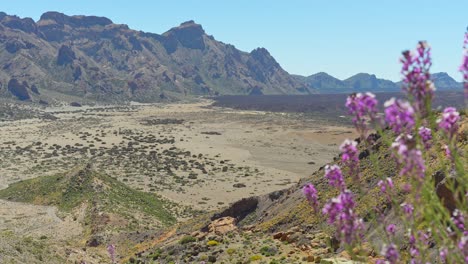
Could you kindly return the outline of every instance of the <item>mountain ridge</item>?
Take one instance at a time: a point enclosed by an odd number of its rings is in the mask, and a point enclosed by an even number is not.
[[[2,69],[0,73],[0,95],[4,97],[15,97],[16,91],[27,94],[18,98],[22,100],[37,101],[41,100],[48,101],[56,99],[57,93],[64,99],[71,99],[103,101],[116,100],[155,101],[166,99],[179,99],[192,95],[212,96],[219,94],[293,94],[310,93],[304,87],[282,68],[266,49],[261,48],[248,52],[237,50],[233,45],[225,44],[206,34],[202,26],[191,20],[170,29],[162,34],[149,33],[130,29],[127,25],[115,24],[108,18],[93,16],[70,16],[57,12],[45,12],[37,22],[29,18],[22,18],[1,13],[0,18],[0,48],[0,65]],[[22,85],[15,85],[8,89],[4,89],[11,80]],[[34,84],[38,93],[34,94],[31,88]]]
[[[139,31],[131,29],[125,24],[117,24],[105,17],[76,15],[70,16],[57,12],[45,12],[37,22],[30,18],[22,18],[0,12],[0,97],[12,98],[23,101],[39,102],[45,104],[63,101],[98,102],[136,101],[151,102],[166,100],[176,100],[198,96],[237,95],[343,93],[366,91],[381,92],[400,91],[400,84],[377,78],[374,74],[360,73],[344,80],[340,80],[326,73],[319,73],[305,77],[291,74],[284,70],[267,49],[260,47],[248,52],[237,50],[234,45],[224,43],[207,34],[201,25],[192,20],[187,21],[160,34]],[[462,85],[445,73],[433,74],[436,87],[442,90],[461,89]]]

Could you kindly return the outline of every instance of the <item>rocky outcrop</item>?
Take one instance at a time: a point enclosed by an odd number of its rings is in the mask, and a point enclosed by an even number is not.
[[[22,19],[16,16],[11,16],[5,15],[1,20],[1,24],[9,28],[22,31],[28,33],[33,33],[37,32],[37,27],[35,21],[30,18],[24,18]]]
[[[20,83],[17,79],[11,79],[8,84],[8,90],[9,92],[20,100],[22,101],[31,100],[31,97],[28,91],[29,85],[25,82]]]
[[[224,217],[222,218],[216,219],[209,224],[208,228],[210,233],[214,233],[218,235],[223,235],[227,233],[237,229],[236,223],[236,219],[232,217]]]
[[[205,32],[201,25],[197,24],[192,20],[182,23],[179,27],[173,28],[162,35],[168,38],[169,48],[171,54],[175,49],[174,45],[178,45],[175,43],[180,43],[181,46],[191,49],[197,49],[201,50],[205,49],[205,45],[204,38]]]
[[[57,58],[57,64],[62,66],[63,65],[71,64],[76,58],[76,56],[74,52],[71,47],[66,45],[62,45],[59,50]]]
[[[248,197],[250,198],[245,198],[238,201],[229,206],[229,207],[220,213],[214,215],[211,219],[212,221],[225,217],[230,217],[235,218],[238,222],[245,218],[247,215],[253,212],[257,209],[258,202],[259,202],[257,197]]]

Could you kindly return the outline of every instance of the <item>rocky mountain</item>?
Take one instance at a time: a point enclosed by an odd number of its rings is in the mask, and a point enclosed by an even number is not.
[[[47,12],[36,22],[30,18],[21,18],[0,12],[0,95],[4,97],[13,97],[20,100],[45,101],[56,99],[69,100],[122,100],[153,101],[164,99],[180,98],[191,95],[246,94],[296,94],[309,93],[308,89],[284,70],[265,48],[257,48],[249,53],[238,50],[232,45],[223,43],[206,34],[202,26],[190,20],[161,34],[148,33],[134,30],[125,25],[115,24],[107,18],[92,16],[69,16],[56,12]]]
[[[321,73],[314,74],[307,77],[299,76],[295,76],[296,79],[304,84],[309,90],[313,90],[319,93],[346,93],[370,91],[377,92],[397,92],[401,90],[401,82],[391,82],[393,81],[378,78],[373,74],[359,73],[344,80],[340,80],[324,72],[319,72]],[[432,80],[439,91],[457,90],[462,90],[462,84],[456,81],[446,73],[441,72],[439,73],[432,74]]]

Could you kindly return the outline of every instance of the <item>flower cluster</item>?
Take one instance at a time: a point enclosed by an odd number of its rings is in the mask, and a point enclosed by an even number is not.
[[[392,147],[394,150],[394,155],[396,158],[399,165],[401,166],[400,175],[412,176],[417,176],[417,179],[422,180],[425,175],[425,163],[422,154],[421,150],[417,149],[414,145],[413,137],[408,135],[402,135],[398,136],[393,144],[392,142]]]
[[[399,207],[390,206],[385,208],[392,210],[390,215],[379,202],[375,208],[376,217],[380,218],[386,241],[381,253],[384,259],[377,263],[400,263],[404,261],[411,263],[426,263],[428,256],[432,256],[434,246],[438,247],[440,259],[444,263],[468,263],[468,231],[465,224],[468,195],[466,188],[466,176],[463,163],[460,159],[461,151],[457,150],[457,135],[459,128],[460,115],[453,106],[445,108],[435,126],[433,117],[438,114],[431,110],[431,102],[435,88],[430,79],[431,51],[426,42],[419,42],[415,52],[405,51],[401,60],[404,90],[408,93],[408,101],[393,98],[385,103],[384,119],[377,115],[377,101],[374,95],[369,93],[359,93],[348,96],[346,106],[353,117],[353,121],[362,140],[367,140],[367,132],[372,128],[368,126],[369,121],[380,135],[372,146],[368,147],[369,155],[365,162],[370,162],[377,167],[382,157],[371,152],[385,145],[389,147],[396,162],[399,175],[405,177],[399,178],[385,170],[376,171],[380,178],[383,173],[390,176],[379,181],[377,185],[386,199],[386,205],[400,204]],[[354,254],[354,246],[363,238],[364,224],[355,211],[356,206],[355,197],[345,184],[344,175],[339,165],[326,165],[325,176],[330,185],[338,189],[339,195],[329,200],[323,207],[322,212],[327,218],[327,222],[335,226],[337,235]],[[456,175],[453,178],[446,177],[443,184],[455,194],[453,203],[458,209],[453,210],[438,194],[428,198],[428,194],[434,194],[433,177],[426,177],[426,168],[425,157],[430,159],[428,164],[433,164],[438,167],[428,169],[432,174],[435,170]],[[359,152],[355,141],[345,140],[340,147],[342,163],[348,168],[343,170],[347,176],[357,176],[353,181],[359,185]],[[436,156],[432,151],[423,156],[423,151],[428,150],[433,146],[442,146],[450,160],[452,168],[448,168],[446,163],[433,162]],[[465,83],[465,96],[468,96],[468,30],[465,35],[463,63],[460,67]],[[307,184],[303,189],[304,194],[313,207],[317,208],[317,191],[313,185]],[[389,217],[398,216],[402,221],[402,227],[387,223]],[[383,125],[389,127],[397,138],[393,141],[388,140],[388,134],[382,129]],[[445,208],[448,212],[452,212],[451,222],[444,216],[433,217]],[[408,229],[407,239],[401,244],[400,232],[396,231]],[[405,181],[395,187],[392,178]],[[430,226],[433,231],[420,229],[424,226]],[[370,189],[359,186],[358,190],[362,192]],[[438,134],[446,135],[441,142]],[[399,194],[405,195],[403,204]],[[401,250],[407,250],[406,254],[402,254]]]
[[[430,129],[426,127],[421,126],[418,131],[419,136],[420,136],[426,150],[430,149],[431,145],[432,136],[431,129]]]
[[[437,121],[440,129],[441,129],[448,135],[449,139],[452,139],[457,132],[458,128],[458,126],[457,122],[458,122],[460,118],[459,114],[454,107],[448,107],[446,108],[445,108],[442,114],[442,118]]]
[[[361,237],[364,229],[362,219],[358,218],[354,211],[355,205],[353,194],[348,190],[344,190],[339,196],[334,198],[329,202],[325,205],[322,212],[326,215],[328,215],[328,223],[336,225],[337,231],[343,239],[346,244],[351,244]]]
[[[394,187],[394,186],[393,182],[391,178],[386,178],[385,180],[381,180],[378,182],[378,186],[379,186],[382,193],[387,195],[391,194],[389,193]]]
[[[465,217],[463,213],[459,210],[457,209],[456,208],[452,214],[452,218],[451,219],[454,224],[460,232],[461,232],[465,235],[468,235],[468,230],[465,230]]]
[[[468,28],[467,31],[465,34],[463,48],[464,49],[463,53],[463,57],[462,62],[459,68],[459,69],[463,76],[464,84],[464,89],[465,99],[468,99]]]
[[[407,51],[403,52],[403,56],[400,60],[403,64],[401,72],[403,79],[404,89],[408,94],[409,98],[413,100],[413,107],[424,116],[430,110],[430,106],[428,104],[432,98],[435,88],[430,79],[430,75],[429,71],[432,64],[431,55],[431,50],[426,41],[420,41],[415,52]]]
[[[326,165],[325,168],[325,177],[329,180],[329,184],[332,186],[337,188],[341,190],[344,189],[345,185],[343,175],[341,170],[339,166],[335,165]]]
[[[318,207],[318,194],[316,189],[314,185],[309,183],[310,184],[306,184],[303,188],[303,194],[304,194],[306,198],[316,211]]]
[[[116,248],[114,244],[111,244],[107,246],[107,250],[111,259],[111,263],[115,263],[115,250]]]
[[[364,137],[367,130],[367,122],[375,119],[377,114],[377,101],[374,94],[370,93],[356,93],[358,94],[353,94],[348,97],[345,105],[348,109],[349,114],[354,115],[353,121],[359,133]]]
[[[384,246],[381,253],[385,258],[385,259],[388,263],[393,264],[398,263],[399,256],[399,252],[395,244],[392,244],[388,245],[384,245]],[[380,264],[384,264],[383,260],[379,262],[376,263]]]
[[[359,168],[359,155],[357,147],[357,143],[358,142],[347,139],[341,144],[340,149],[341,153],[342,151],[342,161],[347,165],[350,170],[350,174],[354,176],[355,176],[355,180],[359,178],[358,166]]]
[[[415,123],[414,110],[412,106],[407,102],[393,98],[384,103],[385,109],[385,120],[390,127],[394,132],[398,134],[403,133],[409,133],[413,128]]]

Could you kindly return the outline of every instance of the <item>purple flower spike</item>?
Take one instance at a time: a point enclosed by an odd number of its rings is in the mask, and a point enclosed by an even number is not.
[[[465,217],[463,213],[459,210],[457,209],[456,208],[452,214],[452,221],[457,228],[463,233],[466,235],[468,235],[468,231],[466,230],[465,229]]]
[[[115,248],[116,248],[114,244],[111,244],[107,246],[107,250],[109,254],[111,259],[111,263],[115,263]]]
[[[439,253],[439,257],[440,257],[442,263],[446,263],[448,253],[448,249],[447,248],[444,248],[440,249]]]
[[[337,231],[342,238],[345,243],[351,244],[361,237],[364,229],[363,223],[361,219],[354,213],[355,204],[353,194],[348,190],[344,190],[339,196],[332,199],[325,205],[322,211],[324,214],[328,215],[328,223],[336,225]]]
[[[420,127],[418,131],[419,136],[420,136],[426,150],[430,149],[431,145],[431,142],[430,142],[432,139],[431,129],[424,127]]]
[[[415,177],[420,180],[424,179],[426,170],[425,163],[423,158],[422,153],[419,149],[415,148],[410,148],[407,146],[411,145],[412,140],[412,136],[399,136],[392,145],[395,152],[394,156],[396,157],[398,164],[402,167],[400,171],[400,175],[404,175],[411,176]]]
[[[394,186],[393,182],[391,178],[386,178],[384,182],[384,180],[380,180],[378,183],[378,187],[379,186],[382,193],[388,195],[390,190],[391,190],[395,187]]]
[[[316,189],[314,185],[309,183],[310,184],[306,184],[303,188],[303,192],[306,198],[313,207],[316,211],[318,207],[318,194]]]
[[[414,114],[414,110],[408,102],[393,98],[384,103],[385,109],[385,120],[395,133],[399,134],[403,132],[408,133],[413,129],[415,122]]]
[[[458,122],[460,118],[459,114],[454,107],[446,107],[443,112],[441,119],[437,120],[440,129],[442,129],[448,136],[450,140],[456,135],[458,129],[458,125],[457,122]]]
[[[353,122],[357,130],[360,134],[363,139],[367,131],[367,121],[375,120],[377,113],[377,101],[374,94],[370,93],[356,93],[358,94],[353,94],[348,97],[345,105],[348,109],[349,114],[354,115]]]
[[[394,244],[390,244],[383,247],[382,254],[388,262],[388,263],[393,264],[398,263],[399,256],[399,252],[397,248]]]
[[[464,87],[464,91],[465,99],[468,99],[468,28],[466,33],[464,37],[463,52],[462,62],[459,68],[459,69],[463,76]]]
[[[346,139],[340,147],[340,151],[342,152],[342,161],[347,165],[350,170],[350,173],[356,180],[359,179],[359,153],[357,147],[357,142],[352,140]]]
[[[413,213],[414,209],[415,208],[411,205],[413,204],[404,203],[402,204],[401,205],[401,206],[403,210],[403,211],[406,215],[407,217],[411,217]]]
[[[339,166],[335,165],[329,166],[331,165],[326,165],[325,168],[325,177],[329,180],[329,184],[332,186],[337,188],[341,190],[344,189],[345,185],[344,182],[343,175]]]
[[[425,116],[430,109],[425,109],[428,108],[427,102],[431,100],[434,92],[435,88],[430,79],[430,68],[432,65],[431,54],[431,50],[426,41],[420,41],[417,46],[416,52],[404,51],[403,56],[400,60],[402,64],[402,68],[401,73],[403,77],[403,88],[412,100],[414,108]]]
[[[396,230],[396,225],[394,224],[389,224],[386,228],[387,235],[388,234],[393,236],[394,234],[395,236]]]
[[[465,263],[468,263],[468,235],[465,235],[461,237],[459,242],[458,245],[459,250],[460,250],[464,257]]]

